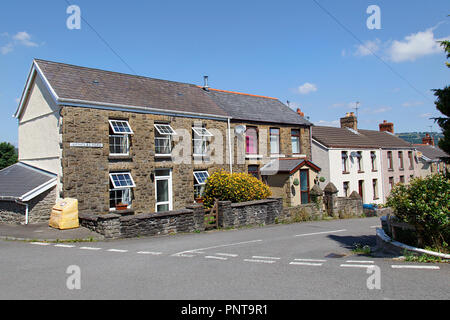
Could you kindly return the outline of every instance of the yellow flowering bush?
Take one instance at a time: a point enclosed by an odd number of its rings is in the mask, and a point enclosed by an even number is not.
[[[229,201],[236,203],[265,199],[271,197],[272,195],[270,188],[261,181],[251,175],[244,173],[235,173],[231,174],[223,170],[217,172],[210,176],[207,182],[204,194],[204,205],[207,207],[213,207],[215,198],[221,201]]]

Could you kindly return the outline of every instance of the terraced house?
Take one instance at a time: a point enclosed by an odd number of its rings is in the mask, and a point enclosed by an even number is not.
[[[206,84],[202,86],[124,74],[41,60],[34,60],[16,116],[19,122],[19,161],[28,166],[44,170],[57,176],[53,203],[59,198],[78,198],[80,212],[100,214],[118,210],[124,214],[135,214],[177,210],[193,203],[201,197],[207,178],[216,170],[248,172],[262,179],[261,170],[264,165],[278,159],[297,159],[300,163],[311,158],[311,124],[302,117],[275,98],[212,89]],[[40,214],[50,214],[50,208],[44,208]]]

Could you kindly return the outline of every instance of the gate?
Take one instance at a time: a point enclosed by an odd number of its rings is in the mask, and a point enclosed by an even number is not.
[[[205,210],[205,229],[208,230],[217,229],[218,227],[218,219],[219,203],[217,199],[215,199],[215,203],[213,208]]]

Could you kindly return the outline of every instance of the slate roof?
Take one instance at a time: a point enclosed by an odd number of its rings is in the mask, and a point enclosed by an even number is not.
[[[415,145],[415,148],[419,151],[427,158],[431,160],[439,160],[442,158],[446,158],[450,157],[450,155],[449,155],[442,150],[440,148],[428,145]]]
[[[285,105],[275,98],[245,94],[214,89],[209,89],[208,94],[225,112],[235,120],[262,122],[311,126],[312,124],[290,108]]]
[[[196,85],[150,78],[71,65],[35,59],[35,61],[60,99],[70,99],[137,107],[201,114],[227,117],[226,113],[213,102],[205,92]]]
[[[57,175],[46,171],[41,170],[23,163],[18,163],[0,171],[0,200],[22,200],[23,196],[39,187],[56,179]]]
[[[370,139],[365,135],[361,134],[347,128],[328,127],[320,126],[313,126],[312,129],[313,138],[320,143],[327,147],[334,148],[380,148],[380,144]]]
[[[400,138],[395,135],[388,132],[383,132],[371,130],[358,130],[359,132],[379,145],[384,149],[395,148],[414,148],[414,146],[406,141]]]

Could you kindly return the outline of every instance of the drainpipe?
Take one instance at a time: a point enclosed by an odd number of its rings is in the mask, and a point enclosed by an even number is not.
[[[24,203],[18,200],[15,201],[15,202],[20,205],[26,206],[25,207],[25,225],[28,225],[29,223],[29,205],[28,203]]]
[[[231,175],[233,172],[233,164],[232,159],[233,161],[232,153],[232,149],[231,151],[232,146],[231,137],[231,125],[230,118],[228,118],[228,136],[229,152],[230,170]]]

